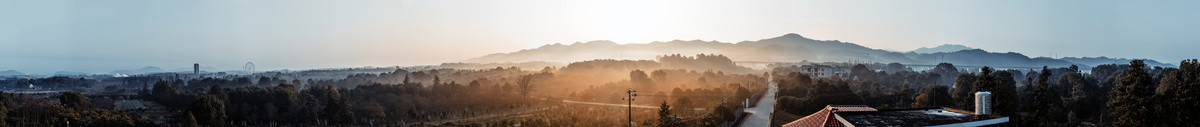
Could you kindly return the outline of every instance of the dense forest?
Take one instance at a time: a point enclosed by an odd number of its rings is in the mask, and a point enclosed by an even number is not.
[[[403,69],[384,71],[373,69],[321,70],[282,73],[269,72],[243,76],[208,77],[192,77],[176,75],[140,75],[111,79],[54,78],[5,81],[9,84],[31,82],[51,82],[86,92],[73,92],[42,94],[4,94],[3,106],[13,110],[2,110],[4,124],[21,126],[38,125],[66,126],[68,121],[74,126],[84,125],[139,126],[309,126],[322,125],[345,126],[434,126],[457,125],[524,126],[568,126],[621,125],[625,114],[613,113],[627,108],[612,105],[626,104],[626,91],[637,91],[638,95],[631,105],[667,105],[674,108],[661,109],[641,108],[633,109],[633,122],[645,125],[716,126],[732,124],[745,106],[743,102],[762,92],[767,84],[765,76],[746,73],[726,73],[726,71],[745,71],[721,55],[699,55],[695,57],[668,55],[661,58],[672,64],[655,61],[599,60],[576,62],[563,67],[545,67],[540,69],[521,69],[517,67],[499,67],[484,69],[458,69],[446,68],[411,71]],[[88,89],[88,85],[101,85],[130,93]],[[337,73],[354,72],[379,72],[349,74],[341,78],[333,78],[321,72]],[[118,108],[129,103],[146,103],[147,107],[134,109]],[[704,66],[683,66],[679,63],[709,63]],[[96,83],[100,80],[111,80],[115,83]],[[661,118],[667,118],[668,122],[660,122]],[[582,114],[604,117],[590,117]],[[303,79],[297,77],[315,77]]]
[[[0,126],[151,126],[151,120],[144,119],[134,112],[114,110],[110,109],[114,105],[110,102],[117,98],[95,97],[85,97],[82,93],[76,92],[64,92],[48,97],[25,95],[0,92],[0,122]]]
[[[33,88],[56,89],[81,89],[90,87],[97,81],[88,79],[80,78],[75,78],[60,76],[53,77],[36,79],[26,79],[4,80],[0,80],[0,88],[28,88],[33,87]]]
[[[1009,125],[1020,126],[1185,126],[1197,124],[1196,114],[1200,112],[1193,107],[1200,106],[1200,94],[1193,93],[1200,90],[1200,64],[1194,59],[1181,62],[1179,68],[1148,67],[1139,59],[1123,65],[1110,64],[1093,67],[1090,73],[1082,73],[1078,67],[1054,68],[1044,67],[1038,71],[1030,70],[1022,76],[1020,70],[995,70],[986,66],[977,73],[963,73],[953,76],[953,84],[943,84],[932,79],[946,79],[942,71],[955,69],[934,69],[930,71],[916,72],[901,71],[897,72],[873,71],[862,65],[853,66],[848,77],[814,78],[805,73],[775,70],[773,74],[780,87],[777,110],[772,116],[772,124],[776,126],[786,123],[817,111],[826,105],[867,105],[882,109],[893,109],[935,107],[948,107],[973,111],[973,93],[977,91],[989,91],[994,94],[997,114],[1012,117]],[[953,68],[952,64],[941,64],[937,68]]]

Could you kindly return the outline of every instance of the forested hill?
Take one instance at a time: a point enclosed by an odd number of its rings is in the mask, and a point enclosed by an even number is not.
[[[663,54],[722,54],[736,61],[789,62],[809,61],[816,62],[866,62],[916,64],[934,65],[944,61],[957,65],[980,66],[1020,66],[1035,67],[1040,66],[1063,67],[1073,64],[1083,66],[1094,66],[1105,63],[1118,62],[1127,62],[1132,59],[1124,59],[1101,57],[1084,60],[1075,59],[1033,58],[1019,53],[1011,52],[1006,53],[988,52],[982,49],[973,49],[950,52],[937,52],[929,53],[909,52],[905,53],[869,48],[857,44],[832,40],[815,40],[792,33],[782,36],[754,41],[746,41],[734,43],[694,40],[689,41],[679,40],[634,44],[619,44],[609,41],[578,42],[571,44],[551,44],[532,49],[521,50],[517,52],[492,54],[466,60],[466,62],[486,63],[499,62],[518,62],[535,61],[558,62],[565,63],[597,59],[638,59],[649,60]],[[1150,66],[1174,66],[1168,64],[1164,64],[1151,60],[1146,60]],[[1107,61],[1102,63],[1086,61]]]
[[[1103,57],[1068,57],[1062,58],[1062,60],[1085,65],[1092,66],[1096,66],[1106,64],[1123,64],[1127,63],[1133,59],[1121,58],[1110,58],[1101,56]],[[1179,65],[1173,65],[1152,60],[1146,60],[1143,62],[1149,66],[1161,66],[1168,67],[1166,66],[1174,67]]]
[[[973,48],[961,45],[948,44],[944,44],[939,46],[930,48],[928,47],[924,47],[916,49],[909,52],[920,53],[929,53],[948,52],[952,52],[964,50],[970,50],[975,48]]]

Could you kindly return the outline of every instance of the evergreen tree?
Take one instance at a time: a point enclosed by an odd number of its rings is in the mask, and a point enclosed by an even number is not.
[[[857,64],[853,66],[852,66],[850,70],[851,70],[850,75],[852,79],[855,79],[859,81],[869,81],[874,79],[873,75],[875,75],[875,72],[866,67],[865,65],[861,64]]]
[[[223,101],[227,101],[228,100],[228,96],[225,94],[224,89],[218,84],[216,84],[211,86],[208,93],[209,95],[214,96]]]
[[[1151,121],[1153,114],[1151,114],[1152,108],[1150,100],[1154,94],[1154,90],[1151,85],[1152,81],[1151,76],[1145,71],[1146,66],[1142,60],[1134,60],[1130,62],[1130,66],[1116,85],[1112,93],[1108,107],[1111,111],[1110,114],[1113,126],[1119,126],[1123,127],[1130,126],[1151,126]]]
[[[1156,114],[1164,119],[1169,126],[1179,126],[1196,125],[1200,124],[1200,116],[1196,116],[1200,111],[1197,107],[1200,107],[1200,63],[1195,59],[1181,61],[1178,69],[1170,72],[1163,77],[1156,91],[1157,96],[1155,104],[1162,104],[1157,107],[1161,110]]]
[[[986,66],[981,68],[981,72],[978,78],[973,84],[973,88],[970,94],[973,95],[977,92],[984,91],[991,91],[994,103],[994,112],[997,114],[1011,116],[1016,114],[1015,109],[1017,105],[1015,105],[1015,84],[1010,74],[1005,71],[994,73],[992,68]],[[965,103],[972,104],[973,100]]]
[[[1103,109],[1103,101],[1107,99],[1100,90],[1096,85],[1094,81],[1085,78],[1082,74],[1076,73],[1069,73],[1062,76],[1058,79],[1060,85],[1061,84],[1070,87],[1070,92],[1062,100],[1062,104],[1064,108],[1069,110],[1077,116],[1087,117],[1092,116],[1096,116],[1099,111]],[[1073,125],[1075,122],[1071,122]]]
[[[973,92],[973,85],[975,81],[979,77],[974,74],[970,73],[966,73],[962,74],[959,74],[955,80],[954,83],[955,88],[953,97],[954,97],[957,103],[956,107],[960,109],[969,110],[973,110],[973,95],[972,90]]]
[[[906,83],[901,83],[900,87],[899,85],[899,90],[894,93],[893,97],[896,102],[895,103],[889,105],[893,105],[898,108],[908,108],[905,106],[911,106],[914,102],[915,95],[918,95],[916,91],[910,88],[910,86]]]
[[[200,127],[197,120],[196,119],[193,114],[189,112],[185,112],[184,117],[186,117],[182,120],[184,120],[182,124],[183,127]]]
[[[678,120],[671,115],[670,110],[670,106],[664,101],[663,101],[660,107],[660,109],[658,113],[659,115],[659,126],[664,127],[671,127],[680,126]]]
[[[0,101],[0,126],[8,126],[7,121],[6,123],[8,116],[8,110],[6,106],[4,105],[7,104],[3,101]],[[4,93],[2,92],[0,92],[0,96],[4,95]]]
[[[1033,103],[1035,104],[1032,108],[1034,120],[1028,122],[1035,122],[1037,126],[1056,126],[1055,123],[1060,118],[1059,115],[1061,114],[1052,111],[1060,110],[1056,103],[1060,102],[1059,97],[1053,92],[1052,87],[1048,80],[1052,73],[1045,65],[1042,70],[1039,74],[1035,89],[1033,94],[1034,98]]]
[[[311,95],[305,94],[303,97],[303,103],[299,109],[299,112],[296,112],[296,117],[295,121],[299,121],[306,124],[320,120],[319,111],[318,105],[320,107],[319,100]]]
[[[440,77],[438,76],[434,76],[433,84],[431,85],[440,85]]]
[[[152,94],[152,99],[155,99],[161,101],[165,101],[171,99],[171,96],[177,94],[177,90],[174,88],[173,83],[165,81],[159,81],[154,84]]]
[[[1033,111],[1034,104],[1035,98],[1034,100],[1036,82],[1033,78],[1038,76],[1037,71],[1030,69],[1026,75],[1024,82],[1023,80],[1024,85],[1018,89],[1018,99],[1017,99],[1019,103],[1018,107],[1017,107],[1019,111]]]
[[[257,85],[260,86],[268,86],[272,83],[271,82],[272,79],[268,77],[264,76],[260,76],[259,80],[256,82],[258,82]]]
[[[354,113],[350,110],[350,106],[342,96],[338,89],[331,89],[328,97],[328,101],[326,105],[322,115],[326,121],[334,125],[348,125],[352,123],[354,119]]]
[[[149,88],[147,84],[142,84],[142,86],[140,90],[139,89],[139,93],[138,95],[143,98],[148,97],[151,95],[150,89]]]
[[[912,103],[911,107],[915,108],[930,107],[945,107],[952,106],[954,101],[950,94],[948,92],[949,88],[943,85],[932,85],[925,88],[923,93],[916,97],[915,102]]]
[[[222,125],[227,117],[226,115],[224,103],[217,98],[213,96],[206,96],[201,98],[189,105],[186,112],[187,112],[195,116],[196,120],[199,125],[206,126],[217,126]]]
[[[71,109],[80,110],[86,109],[90,107],[90,104],[85,96],[78,92],[73,91],[69,91],[67,92],[63,92],[59,99],[62,104],[66,107]]]
[[[408,74],[405,74],[402,84],[405,84],[406,85],[410,83],[410,80]]]

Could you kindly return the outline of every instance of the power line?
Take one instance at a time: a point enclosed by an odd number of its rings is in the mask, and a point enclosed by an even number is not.
[[[676,97],[689,97],[706,98],[719,98],[728,97],[726,96],[715,96],[697,95],[674,95],[668,96],[650,95],[643,95],[646,97],[661,97],[665,98]]]

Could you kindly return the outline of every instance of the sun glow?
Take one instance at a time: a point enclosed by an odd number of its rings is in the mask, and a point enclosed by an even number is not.
[[[681,22],[678,18],[687,14],[674,7],[679,6],[671,2],[655,1],[594,1],[594,3],[586,3],[593,6],[583,10],[583,14],[588,20],[582,21],[582,25],[587,26],[588,32],[619,43],[644,43],[654,41],[661,41],[664,35],[680,29],[675,27],[679,24],[688,22]]]

